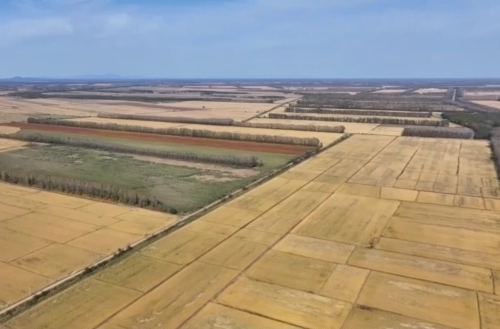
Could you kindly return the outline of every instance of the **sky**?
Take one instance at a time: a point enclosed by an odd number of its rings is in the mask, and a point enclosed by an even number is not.
[[[115,74],[125,77],[168,78],[500,78],[500,0],[494,0],[20,0],[0,0],[0,78],[16,76],[31,77],[67,77]]]

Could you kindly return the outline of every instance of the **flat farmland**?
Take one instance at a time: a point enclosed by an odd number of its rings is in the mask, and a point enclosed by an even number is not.
[[[71,274],[116,251],[156,231],[173,223],[177,220],[176,216],[152,211],[111,204],[2,183],[0,183],[0,248],[2,252],[0,256],[0,310]],[[98,236],[105,239],[98,243]]]
[[[229,202],[138,252],[11,319],[4,324],[7,329],[42,328],[144,329],[153,328],[288,328],[333,329],[388,328],[492,329],[500,323],[500,295],[497,287],[500,259],[500,213],[493,208],[500,198],[492,194],[498,190],[489,151],[484,142],[367,135],[355,135],[294,167],[281,175]],[[460,189],[460,180],[469,177],[478,184],[480,180],[486,195],[471,196]],[[417,182],[431,171],[436,174],[433,187],[451,186],[450,191],[430,192]],[[416,186],[395,187],[386,185],[385,176],[417,181]],[[364,185],[356,181],[361,176],[374,179]],[[437,200],[454,200],[446,204]]]
[[[111,119],[103,118],[81,118],[76,119],[69,119],[69,121],[86,122],[90,122],[106,124],[116,124],[128,126],[137,126],[153,128],[183,128],[203,130],[207,130],[217,132],[228,132],[255,135],[285,136],[289,137],[308,138],[314,137],[319,139],[322,144],[326,146],[332,143],[342,136],[340,134],[316,132],[274,129],[251,128],[243,127],[190,124],[163,122],[135,120]]]
[[[194,118],[231,118],[238,121],[248,119],[294,99],[292,98],[277,101],[273,103],[218,102],[202,101],[157,102],[158,103],[126,101],[104,100],[70,99],[26,99],[2,96],[0,100],[0,122],[23,121],[29,116],[52,115],[94,116],[98,113],[109,113],[132,114],[163,116],[186,116]]]

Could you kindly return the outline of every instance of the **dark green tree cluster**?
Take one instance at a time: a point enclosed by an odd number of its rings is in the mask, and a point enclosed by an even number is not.
[[[457,113],[443,113],[442,116],[443,118],[459,125],[473,129],[475,134],[475,139],[488,139],[493,135],[493,131],[496,127],[500,127],[500,113],[484,112],[459,112]]]

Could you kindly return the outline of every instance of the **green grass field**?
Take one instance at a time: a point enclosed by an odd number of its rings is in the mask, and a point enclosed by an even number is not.
[[[195,168],[147,161],[135,158],[131,155],[113,153],[88,149],[64,146],[31,144],[28,148],[9,152],[0,153],[0,170],[12,171],[27,175],[59,177],[107,184],[122,189],[135,191],[143,195],[154,196],[169,209],[173,208],[182,213],[190,212],[212,202],[249,183],[263,176],[272,170],[283,165],[294,157],[293,156],[267,153],[261,155],[265,165],[254,169],[239,169],[199,165]],[[161,147],[169,147],[167,144]]]

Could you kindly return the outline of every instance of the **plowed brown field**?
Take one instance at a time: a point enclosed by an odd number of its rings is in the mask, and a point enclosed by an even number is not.
[[[298,155],[304,153],[309,147],[264,143],[249,142],[226,140],[202,138],[177,136],[130,132],[74,127],[67,127],[63,126],[39,124],[21,123],[6,124],[12,127],[17,127],[25,129],[65,133],[95,137],[118,138],[139,141],[161,142],[206,147],[222,148],[260,152],[291,154]]]

